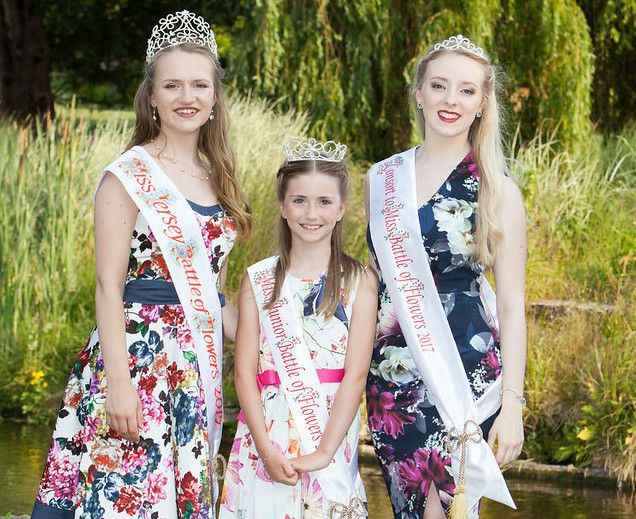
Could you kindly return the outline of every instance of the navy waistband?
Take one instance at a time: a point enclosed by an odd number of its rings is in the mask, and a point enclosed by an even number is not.
[[[149,304],[176,305],[181,304],[173,283],[162,279],[133,279],[126,283],[124,289],[123,300],[136,303]],[[225,306],[225,298],[223,294],[219,292],[219,299],[221,307]]]

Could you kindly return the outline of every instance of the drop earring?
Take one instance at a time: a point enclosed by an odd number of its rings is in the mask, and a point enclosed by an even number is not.
[[[214,115],[213,109],[212,108],[209,118],[210,121],[214,120],[215,116]]]
[[[155,122],[157,122],[158,118],[157,115],[157,111],[156,107],[153,107],[152,110],[152,117]]]

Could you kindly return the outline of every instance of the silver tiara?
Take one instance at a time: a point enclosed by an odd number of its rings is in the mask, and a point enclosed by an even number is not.
[[[432,48],[430,49],[429,54],[443,50],[451,50],[449,51],[462,50],[471,53],[483,59],[487,59],[484,50],[474,44],[466,37],[460,34],[459,34],[434,44]]]
[[[194,43],[208,48],[216,58],[217,54],[217,44],[215,38],[214,33],[204,18],[186,10],[170,14],[160,20],[153,28],[151,36],[148,41],[146,57],[146,63],[150,62],[155,55],[160,51],[165,48],[187,43]]]
[[[307,160],[316,160],[330,162],[340,162],[344,159],[347,149],[346,145],[331,140],[323,143],[313,138],[307,139],[293,139],[287,142],[283,146],[283,151],[288,162]]]

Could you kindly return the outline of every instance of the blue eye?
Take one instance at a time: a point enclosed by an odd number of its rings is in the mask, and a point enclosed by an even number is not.
[[[177,85],[173,84],[166,84],[164,87],[164,88],[169,89],[173,89],[177,87]]]
[[[470,88],[467,88],[462,90],[462,92],[466,94],[471,95],[475,93],[475,90]]]
[[[297,198],[292,199],[292,203],[295,204],[302,204],[304,201],[304,199],[300,197],[295,197]]]
[[[327,206],[332,204],[332,201],[328,199],[321,199],[319,203],[324,206]]]
[[[444,88],[443,85],[442,85],[438,83],[432,83],[432,85],[431,85],[433,89],[440,89]]]

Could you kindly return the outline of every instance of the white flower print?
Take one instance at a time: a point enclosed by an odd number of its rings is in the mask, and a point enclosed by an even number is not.
[[[379,365],[378,370],[381,376],[386,380],[394,383],[398,385],[404,385],[416,379],[416,365],[407,347],[386,346],[383,353],[385,358]]]

